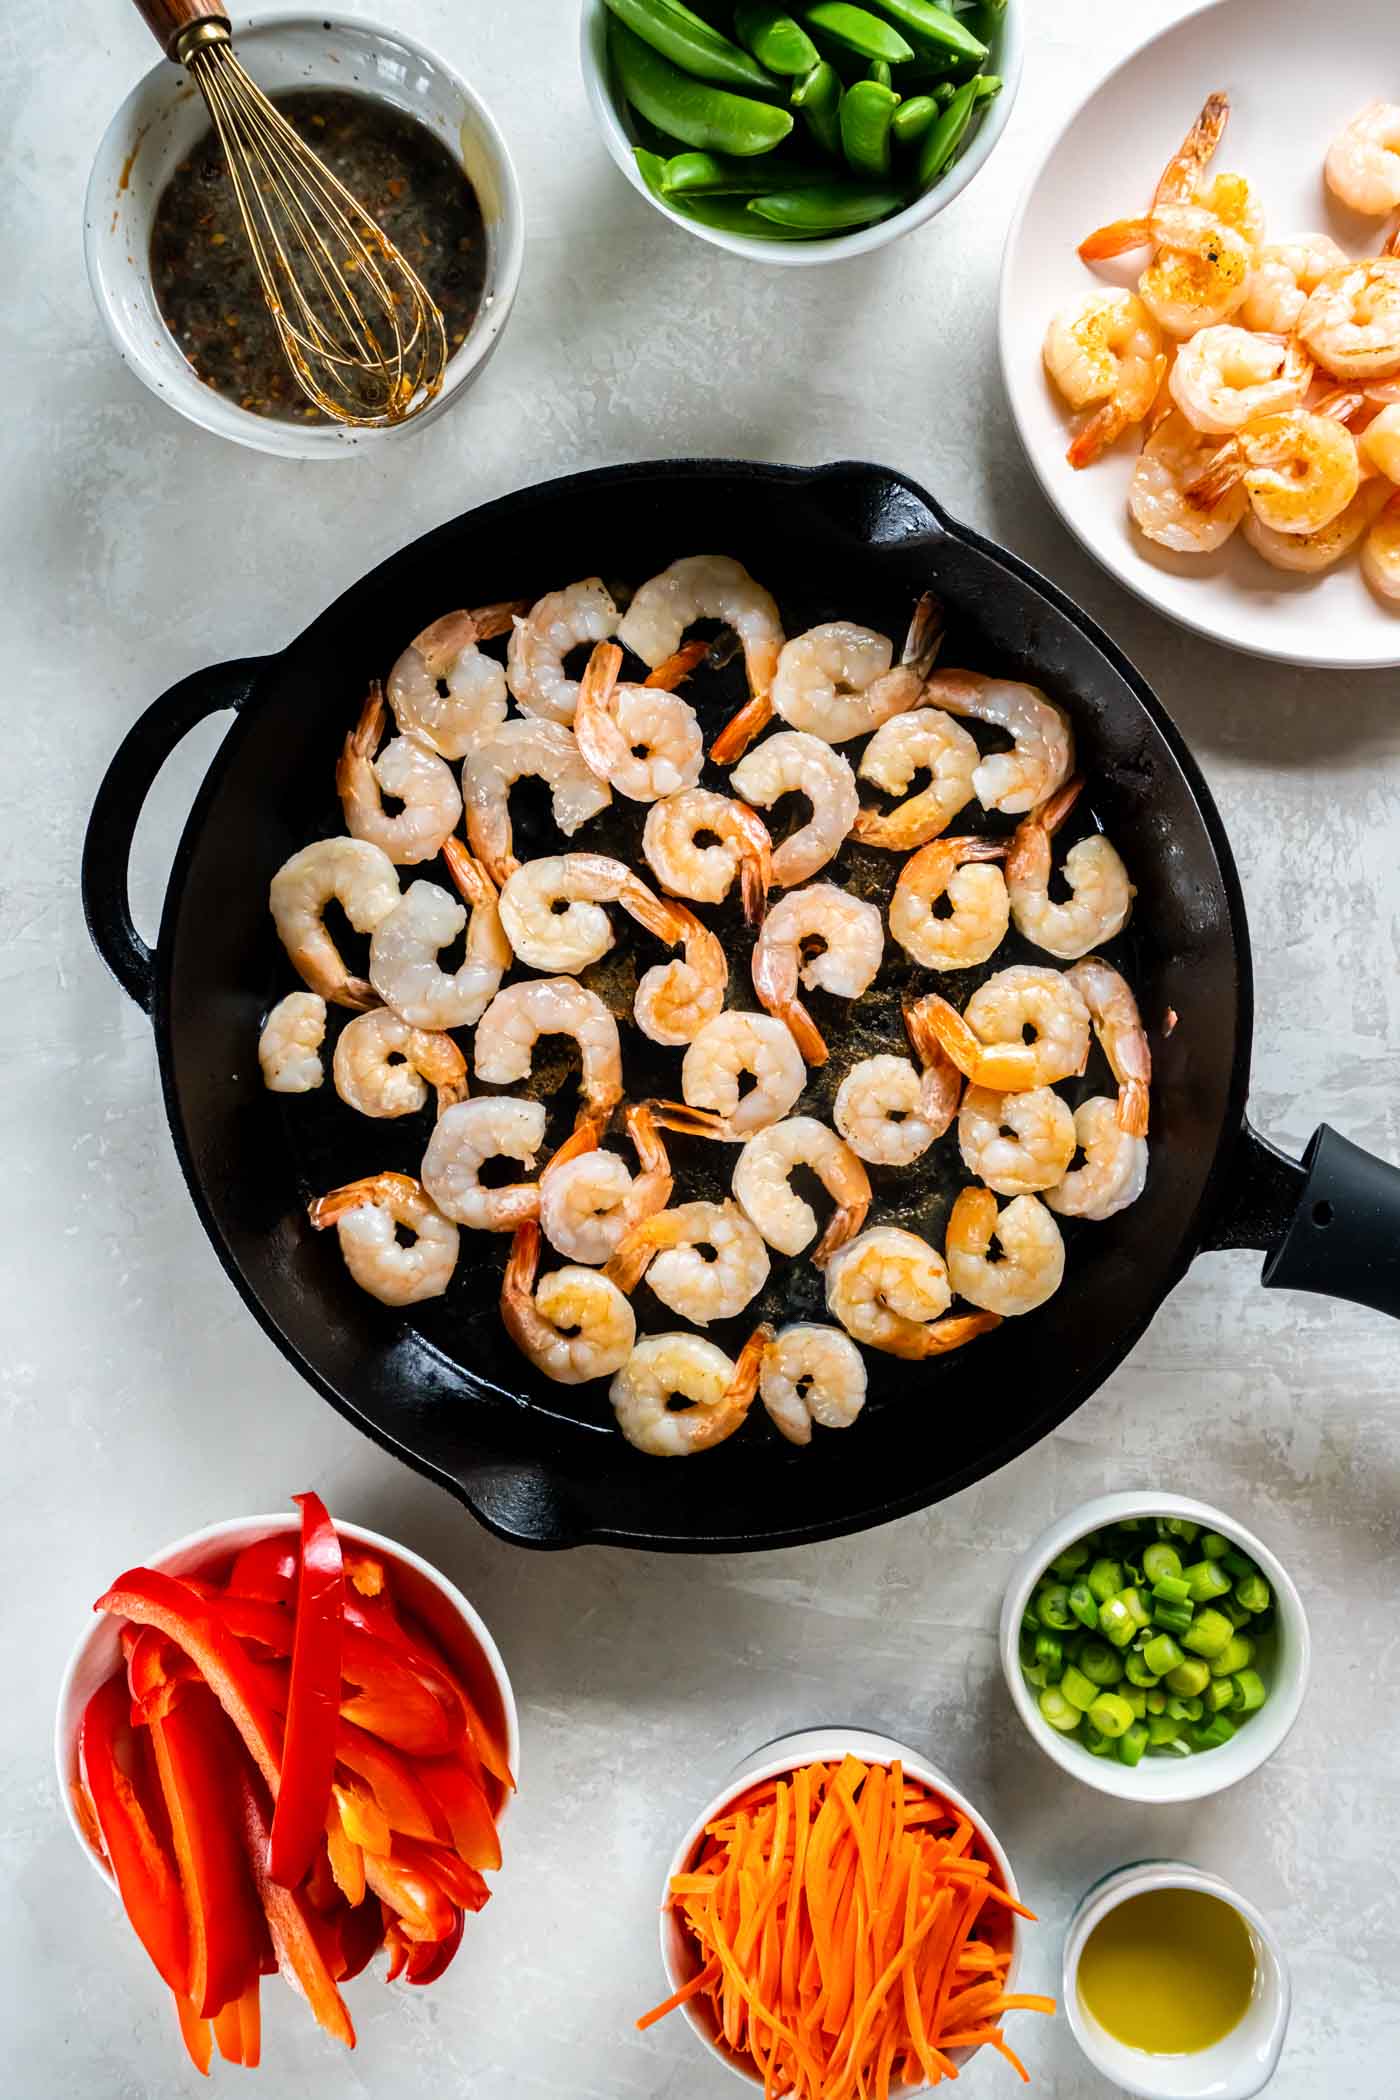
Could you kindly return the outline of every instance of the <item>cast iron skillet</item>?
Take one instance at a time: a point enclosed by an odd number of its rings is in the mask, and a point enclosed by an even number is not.
[[[152,1017],[174,1144],[201,1219],[239,1292],[287,1357],[349,1420],[454,1493],[503,1539],[550,1548],[598,1540],[674,1549],[760,1548],[850,1532],[925,1506],[1000,1467],[1063,1421],[1122,1360],[1198,1251],[1240,1245],[1268,1250],[1263,1282],[1329,1292],[1400,1314],[1400,1174],[1323,1127],[1299,1165],[1256,1136],[1245,1119],[1252,1013],[1247,925],[1229,846],[1207,788],[1174,726],[1130,663],[1050,582],[947,517],[923,491],[893,472],[857,463],[812,470],[696,460],[640,464],[569,477],[504,498],[433,531],[358,583],[283,652],[195,673],[154,702],[122,742],[99,793],[86,839],[82,880],[90,933],[117,978]],[[1108,1224],[1074,1232],[1065,1287],[1039,1312],[927,1367],[871,1358],[871,1401],[855,1429],[793,1450],[758,1416],[716,1453],[679,1465],[636,1455],[615,1432],[602,1388],[565,1389],[537,1380],[500,1331],[494,1304],[505,1243],[470,1236],[450,1294],[405,1316],[390,1313],[352,1286],[331,1234],[313,1235],[304,1218],[307,1192],[386,1166],[414,1166],[427,1124],[371,1123],[337,1107],[331,1090],[282,1102],[262,1089],[254,1050],[262,1013],[290,980],[265,907],[269,876],[306,839],[341,827],[331,762],[372,673],[383,674],[406,639],[446,608],[542,590],[590,570],[636,583],[679,554],[712,548],[735,554],[775,592],[790,632],[838,613],[898,632],[918,591],[932,585],[950,610],[944,658],[1038,682],[1070,705],[1098,820],[1121,847],[1139,890],[1126,958],[1156,1054],[1151,1174],[1142,1200]],[[194,723],[225,708],[237,715],[199,791],[174,860],[155,952],[137,936],[126,899],[129,850],[142,803],[162,762]],[[768,1298],[716,1338],[732,1350],[758,1310],[820,1317],[816,1277],[800,1262],[776,1273]],[[887,1181],[876,1214],[916,1222],[940,1245],[947,1190],[933,1182],[912,1197]],[[898,961],[890,988],[860,1008],[817,1007],[841,1058],[843,1017],[862,1053],[870,1017],[897,1013]],[[658,1053],[641,1086],[676,1092],[675,1053]],[[642,1329],[677,1324],[642,1292]]]

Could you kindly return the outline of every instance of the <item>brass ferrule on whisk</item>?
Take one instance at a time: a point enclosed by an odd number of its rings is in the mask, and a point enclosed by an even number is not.
[[[232,43],[230,24],[224,19],[212,18],[191,23],[174,38],[167,54],[173,62],[188,68],[197,54],[202,50]]]

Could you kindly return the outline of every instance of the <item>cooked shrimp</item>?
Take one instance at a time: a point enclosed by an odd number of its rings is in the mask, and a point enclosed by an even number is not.
[[[401,733],[415,738],[444,759],[462,759],[475,742],[504,724],[508,707],[505,672],[497,661],[481,653],[477,644],[509,631],[513,615],[524,609],[525,601],[519,600],[448,614],[428,626],[396,661],[388,681],[388,700]]]
[[[1153,231],[1158,244],[1154,257],[1138,280],[1138,295],[1166,335],[1185,341],[1204,328],[1225,322],[1246,298],[1256,248],[1248,234],[1223,222],[1213,211],[1197,203],[1165,207],[1154,214]]]
[[[616,1021],[601,1000],[571,977],[528,979],[508,986],[497,994],[478,1025],[475,1041],[475,1059],[478,1076],[489,1084],[511,1084],[529,1077],[536,1040],[544,1034],[565,1034],[576,1040],[581,1056],[581,1097],[580,1122],[600,1131],[622,1094],[621,1054]]]
[[[567,837],[611,802],[609,787],[590,772],[571,730],[549,720],[533,719],[509,721],[473,748],[462,771],[462,791],[471,848],[498,886],[515,870],[509,800],[509,789],[522,777],[539,777],[550,786],[553,821]]]
[[[385,717],[383,688],[374,680],[355,729],[347,736],[335,778],[349,833],[378,845],[396,865],[432,860],[455,829],[462,812],[461,795],[447,763],[414,737],[398,735],[379,753]],[[384,809],[382,795],[398,799],[404,806],[392,816]]]
[[[327,1012],[325,1000],[311,991],[293,991],[278,1002],[269,1013],[260,1032],[258,1055],[265,1087],[272,1092],[301,1094],[321,1086],[324,1076],[320,1050],[325,1035]]]
[[[1335,196],[1350,209],[1369,216],[1384,216],[1400,206],[1400,104],[1378,100],[1369,104],[1343,128],[1330,146],[1324,164],[1325,180]]]
[[[500,1304],[503,1325],[518,1349],[546,1377],[569,1386],[614,1374],[625,1364],[635,1344],[635,1318],[630,1304],[618,1287],[593,1268],[566,1265],[535,1282],[540,1250],[540,1226],[531,1220],[516,1227],[502,1285]]]
[[[540,1192],[535,1181],[488,1188],[480,1182],[480,1168],[486,1160],[501,1157],[514,1159],[530,1172],[545,1135],[546,1111],[540,1102],[499,1096],[470,1099],[448,1109],[435,1125],[420,1168],[425,1189],[446,1216],[479,1231],[509,1231],[539,1216]]]
[[[752,952],[751,973],[755,990],[765,1009],[787,1023],[807,1064],[818,1065],[827,1060],[826,1044],[797,994],[798,983],[847,999],[857,999],[867,990],[878,971],[883,951],[883,928],[879,908],[830,884],[818,883],[787,892],[767,916]],[[804,944],[818,939],[824,944],[817,953],[804,957]]]
[[[1212,552],[1229,538],[1249,509],[1249,498],[1241,482],[1231,483],[1209,510],[1198,507],[1186,493],[1207,469],[1218,450],[1214,440],[1193,429],[1180,412],[1173,409],[1150,435],[1134,467],[1128,494],[1128,511],[1145,536],[1175,552],[1189,554]]]
[[[818,1236],[818,1219],[810,1204],[790,1187],[790,1176],[800,1166],[815,1172],[837,1207],[811,1256],[815,1265],[823,1268],[833,1252],[862,1228],[872,1197],[869,1177],[853,1149],[824,1124],[809,1115],[785,1119],[752,1136],[744,1146],[734,1167],[733,1192],[742,1209],[770,1246],[786,1256],[796,1256]]]
[[[961,670],[947,670],[934,675],[925,686],[924,700],[954,716],[979,720],[1004,731],[1013,738],[1013,750],[985,754],[973,771],[973,787],[984,808],[1020,815],[1053,792],[1070,773],[1073,757],[1072,733],[1067,713],[1037,687]]]
[[[736,1202],[693,1201],[659,1211],[627,1231],[603,1273],[627,1293],[635,1289],[644,1275],[654,1295],[669,1309],[700,1326],[736,1316],[765,1287],[771,1266],[762,1236]],[[711,1249],[707,1258],[698,1249]]]
[[[920,966],[944,971],[969,967],[987,960],[1002,943],[1010,921],[1006,881],[999,866],[978,864],[999,862],[1005,854],[1005,843],[980,837],[937,837],[910,857],[901,870],[888,906],[891,934]],[[947,917],[936,916],[936,907],[945,897],[952,909]]]
[[[999,1194],[1013,1196],[1046,1190],[1062,1181],[1076,1149],[1075,1122],[1068,1104],[1048,1086],[1017,1093],[997,1093],[980,1086],[969,1086],[963,1097],[959,1113],[958,1136],[961,1155],[970,1172]]]
[[[868,1383],[864,1363],[854,1343],[841,1330],[819,1323],[795,1323],[779,1330],[763,1351],[758,1390],[765,1408],[778,1430],[790,1443],[809,1445],[814,1425],[834,1429],[850,1427],[863,1407]]]
[[[573,730],[581,753],[591,770],[627,799],[649,804],[697,783],[703,766],[703,740],[695,711],[670,688],[689,668],[691,656],[684,650],[652,674],[645,684],[617,683],[623,653],[612,643],[600,643],[594,650],[580,685]]]
[[[1340,266],[1323,277],[1312,291],[1297,324],[1297,336],[1322,369],[1342,380],[1384,379],[1400,372],[1400,257],[1393,252]]]
[[[1400,486],[1400,400],[1384,404],[1358,437],[1358,448],[1365,468]]]
[[[673,1185],[669,1159],[648,1107],[633,1104],[624,1111],[627,1128],[638,1154],[641,1171],[634,1177],[620,1153],[592,1148],[550,1161],[540,1176],[540,1224],[551,1245],[572,1261],[598,1266],[609,1259],[626,1233],[669,1203]]]
[[[737,636],[743,648],[750,702],[716,740],[712,755],[721,765],[736,759],[772,715],[769,693],[785,635],[776,603],[736,560],[725,556],[684,557],[639,588],[617,630],[619,640],[654,669],[677,652],[687,627],[699,619],[717,620]]]
[[[619,617],[618,608],[601,580],[595,576],[546,594],[527,613],[513,620],[504,677],[524,715],[545,718],[566,726],[574,721],[580,683],[565,674],[565,659],[576,647],[593,647],[615,635]]]
[[[916,707],[943,638],[943,609],[932,594],[925,592],[916,605],[900,663],[892,668],[893,647],[888,637],[843,619],[816,626],[784,645],[772,684],[773,707],[793,727],[836,745],[867,734],[892,717]]]
[[[1089,1048],[1090,1013],[1072,972],[1064,973],[1034,966],[1016,965],[997,973],[976,990],[961,1017],[939,994],[927,994],[921,1004],[929,1028],[956,1065],[974,1083],[995,1092],[1020,1092],[1054,1083],[1083,1071]],[[1027,1027],[1034,1039],[1023,1039]]]
[[[1130,291],[1094,290],[1051,319],[1042,350],[1046,372],[1072,409],[1092,409],[1068,448],[1067,459],[1077,469],[1088,465],[1127,428],[1142,421],[1152,409],[1167,364],[1161,330],[1141,300]]]
[[[1062,1282],[1065,1260],[1063,1240],[1053,1217],[1034,1194],[1018,1195],[999,1212],[995,1195],[988,1188],[968,1187],[959,1192],[949,1217],[945,1239],[948,1274],[955,1291],[971,1303],[1003,1317],[1015,1317],[1035,1310],[1052,1296]],[[1001,1259],[988,1259],[993,1238],[998,1243]]]
[[[1109,222],[1081,240],[1078,251],[1085,262],[1095,262],[1151,245],[1157,238],[1157,218],[1164,208],[1197,201],[1211,161],[1227,126],[1230,110],[1229,95],[1218,91],[1210,94],[1179,148],[1169,160],[1155,188],[1152,207],[1146,216]]]
[[[515,955],[532,969],[575,974],[603,955],[613,946],[614,933],[604,904],[621,904],[628,914],[671,945],[683,936],[684,922],[672,906],[658,897],[621,861],[597,853],[575,852],[538,859],[517,867],[504,883],[500,898],[501,921]]]
[[[796,792],[808,801],[811,813],[807,821],[772,850],[771,881],[777,887],[791,887],[809,879],[834,857],[856,821],[860,804],[850,763],[826,741],[801,731],[785,730],[772,735],[746,754],[732,771],[730,784],[746,803],[768,810],[784,795]]]
[[[1118,1114],[1121,1127],[1131,1135],[1145,1136],[1148,1128],[1152,1064],[1150,1050],[1133,993],[1121,975],[1100,957],[1091,955],[1074,964],[1063,980],[1081,997],[1119,1089]]]
[[[1371,587],[1383,598],[1390,601],[1400,600],[1400,497],[1391,495],[1370,529],[1363,545],[1361,563],[1363,573]]]
[[[1113,1098],[1098,1096],[1081,1103],[1074,1116],[1075,1144],[1084,1154],[1083,1163],[1045,1191],[1044,1202],[1058,1214],[1104,1220],[1136,1201],[1145,1186],[1148,1163],[1147,1139],[1124,1131],[1118,1119],[1118,1104]]]
[[[388,1306],[402,1307],[443,1294],[457,1262],[459,1240],[458,1228],[441,1213],[417,1181],[405,1174],[386,1172],[350,1183],[313,1201],[309,1207],[310,1222],[317,1231],[335,1224],[343,1257],[354,1281],[364,1290]],[[411,1246],[398,1241],[399,1227],[415,1235]]]
[[[614,1379],[609,1395],[620,1430],[632,1446],[651,1456],[682,1457],[706,1450],[730,1437],[743,1423],[756,1393],[763,1352],[772,1335],[772,1328],[761,1325],[746,1343],[736,1364],[712,1342],[685,1332],[642,1337]],[[678,1408],[672,1404],[677,1398],[688,1404]]]
[[[742,801],[692,786],[651,805],[643,831],[643,853],[662,887],[670,894],[704,903],[717,904],[726,896],[738,871],[745,913],[752,924],[761,922],[772,877],[771,839],[760,817]],[[714,841],[703,845],[696,842],[708,833]]]
[[[399,903],[399,879],[393,864],[379,846],[363,840],[338,837],[315,842],[291,856],[272,878],[268,900],[277,931],[290,960],[309,988],[327,1001],[355,1009],[368,1009],[378,1003],[371,983],[350,974],[324,924],[323,911],[333,897],[339,902],[354,930],[370,935]]]
[[[787,1025],[767,1014],[728,1010],[703,1026],[687,1048],[682,1065],[683,1103],[653,1104],[659,1120],[669,1127],[740,1141],[783,1118],[799,1097],[806,1082],[806,1065]],[[740,1095],[739,1078],[752,1073],[755,1085]]]
[[[919,1236],[898,1227],[869,1228],[836,1252],[826,1270],[827,1307],[856,1340],[896,1356],[917,1360],[955,1349],[998,1323],[984,1314],[943,1320],[952,1296],[944,1259]]]
[[[1313,533],[1280,532],[1264,524],[1252,509],[1247,512],[1243,529],[1244,538],[1271,566],[1294,573],[1315,574],[1330,569],[1364,537],[1389,499],[1392,490],[1382,476],[1373,475],[1361,483],[1350,503],[1334,518]]]
[[[1287,337],[1293,333],[1309,296],[1323,276],[1347,263],[1347,255],[1331,237],[1322,233],[1304,233],[1260,248],[1252,267],[1245,298],[1237,317],[1244,328]]]
[[[1227,435],[1263,416],[1298,406],[1307,392],[1313,373],[1312,363],[1296,342],[1278,340],[1230,324],[1205,328],[1179,347],[1167,382],[1172,397],[1193,428],[1209,434]]]
[[[1242,481],[1250,504],[1262,523],[1279,532],[1313,533],[1343,512],[1358,490],[1360,471],[1355,439],[1342,422],[1329,415],[1298,409],[1268,415],[1231,436],[1186,491],[1189,501],[1208,510],[1234,482]]]
[[[355,1016],[343,1029],[334,1048],[333,1073],[337,1093],[347,1105],[370,1117],[393,1118],[417,1112],[425,1105],[430,1085],[435,1090],[438,1115],[468,1095],[467,1065],[461,1050],[450,1035],[422,1030],[409,1024],[385,1007]]]
[[[916,774],[926,770],[931,776],[928,786],[884,813],[862,808],[854,820],[854,835],[865,845],[908,853],[938,836],[975,795],[974,777],[982,758],[974,738],[950,714],[937,707],[921,707],[886,721],[871,738],[859,762],[859,776],[891,795],[904,796]]]
[[[375,929],[370,946],[370,980],[379,997],[404,1020],[419,1028],[442,1030],[475,1024],[492,1000],[513,957],[500,920],[497,893],[488,876],[457,838],[446,840],[443,850],[454,882],[470,906],[470,915],[438,885],[421,880],[412,883],[400,902]],[[445,973],[436,962],[439,951],[454,940],[466,924],[465,960],[453,974]]]
[[[929,1023],[928,998],[904,1007],[904,1023],[919,1065],[887,1053],[860,1061],[842,1080],[832,1113],[837,1129],[861,1158],[879,1165],[904,1166],[921,1156],[951,1125],[963,1086],[963,1076],[936,1038]]]
[[[1074,960],[1116,936],[1127,922],[1135,893],[1119,854],[1108,840],[1097,832],[1071,846],[1060,871],[1071,893],[1066,901],[1053,900],[1049,893],[1052,864],[1052,837],[1068,816],[1081,791],[1083,779],[1074,779],[1020,821],[1006,856],[1005,877],[1012,919],[1023,937],[1058,958]]]
[[[700,1029],[722,1011],[728,979],[728,962],[723,944],[687,907],[673,902],[668,908],[683,945],[683,958],[649,968],[640,979],[634,999],[634,1017],[641,1031],[654,1041],[672,1047],[691,1043]]]

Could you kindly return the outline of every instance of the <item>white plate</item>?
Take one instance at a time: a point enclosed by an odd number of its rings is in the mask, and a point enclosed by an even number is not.
[[[1366,586],[1355,553],[1322,577],[1291,576],[1266,565],[1237,533],[1214,557],[1179,557],[1146,541],[1128,520],[1126,492],[1139,440],[1131,433],[1093,467],[1077,472],[1064,459],[1073,421],[1044,375],[1039,353],[1051,314],[1097,282],[1134,282],[1142,256],[1090,272],[1075,246],[1095,225],[1145,209],[1158,176],[1211,90],[1226,89],[1233,105],[1229,126],[1213,165],[1245,174],[1262,198],[1271,240],[1302,230],[1326,229],[1351,254],[1377,252],[1390,223],[1344,212],[1326,192],[1321,170],[1334,133],[1370,100],[1400,94],[1400,18],[1396,0],[1347,0],[1344,7],[1307,0],[1217,0],[1153,38],[1098,85],[1061,130],[1030,182],[1010,229],[1002,271],[999,329],[1003,373],[1018,431],[1043,489],[1085,547],[1124,584],[1175,621],[1229,647],[1284,661],[1339,669],[1400,665],[1400,605],[1390,610]]]

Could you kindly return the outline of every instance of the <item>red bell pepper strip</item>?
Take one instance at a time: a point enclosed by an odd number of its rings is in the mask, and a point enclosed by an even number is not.
[[[515,1785],[502,1736],[495,1726],[488,1723],[457,1671],[427,1630],[407,1613],[400,1620],[410,1652],[416,1659],[436,1669],[447,1681],[462,1707],[468,1732],[479,1759],[489,1773],[506,1789],[514,1791]]]
[[[393,1856],[396,1862],[425,1878],[431,1878],[457,1907],[474,1912],[480,1911],[489,1899],[490,1891],[482,1875],[473,1867],[462,1861],[456,1853],[445,1848],[423,1845],[407,1838],[395,1841]]]
[[[416,1774],[448,1821],[453,1846],[461,1858],[475,1868],[495,1871],[501,1866],[502,1856],[496,1822],[484,1789],[472,1772],[457,1758],[418,1761]]]
[[[347,1607],[341,1659],[341,1715],[414,1757],[447,1755],[461,1739],[465,1725],[452,1686],[435,1670],[416,1664],[403,1649],[356,1625]],[[280,1657],[293,1652],[294,1622],[290,1614],[275,1604],[243,1597],[223,1596],[215,1605],[231,1633]]]
[[[341,1981],[349,1981],[362,1972],[384,1941],[385,1927],[384,1911],[376,1899],[371,1898],[350,1911],[341,1922],[341,1938],[343,1967]]]
[[[163,1980],[181,2001],[189,1995],[189,1939],[185,1905],[174,1861],[160,1840],[153,1822],[153,1806],[142,1802],[135,1783],[118,1761],[118,1746],[129,1729],[129,1696],[123,1674],[110,1677],[90,1698],[80,1723],[79,1752],[84,1780],[111,1867],[130,1922]]]
[[[229,2062],[241,2065],[243,2060],[243,2042],[240,2000],[235,1998],[223,2006],[211,2021],[214,2040],[222,2057]]]
[[[337,1762],[366,1782],[392,1830],[428,1842],[450,1842],[449,1824],[409,1762],[379,1740],[342,1719],[336,1741]]]
[[[70,1797],[84,1837],[95,1855],[104,1863],[110,1865],[94,1808],[83,1781],[78,1777],[69,1782]]]
[[[341,1824],[338,1802],[333,1807],[327,1823],[326,1844],[329,1866],[338,1889],[353,1910],[365,1901],[366,1887],[362,1849]]]
[[[393,1983],[404,1970],[410,1949],[410,1944],[403,1935],[393,1914],[386,1910],[385,1915],[391,1918],[385,1929],[384,1943],[391,1955],[386,1974],[386,1982]]]
[[[458,1912],[453,1930],[439,1943],[415,1943],[408,1952],[405,1974],[407,1983],[422,1986],[434,1982],[443,1974],[459,1950],[463,1936],[464,1918],[462,1912]]]
[[[244,2068],[256,2068],[260,2060],[261,2031],[260,1992],[260,1977],[255,1974],[239,2000],[239,2011],[241,2035],[241,2062]]]
[[[190,2001],[176,1992],[175,2001],[181,2034],[189,2057],[201,2075],[207,2076],[213,2051],[213,2034],[211,2023],[196,2013]]]
[[[244,1548],[235,1559],[226,1587],[228,1594],[290,1606],[295,1598],[299,1554],[297,1534],[287,1532],[266,1537]]]
[[[272,1879],[291,1889],[299,1884],[309,1870],[324,1831],[335,1764],[342,1668],[344,1586],[341,1548],[334,1526],[320,1498],[309,1492],[293,1497],[303,1512],[290,1687],[280,1785],[272,1824],[269,1869]]]
[[[338,1828],[358,1847],[384,1856],[392,1849],[392,1835],[388,1820],[368,1784],[343,1770],[333,1789],[333,1811],[328,1817],[328,1831],[333,1827]]]
[[[396,1915],[397,1929],[410,1941],[440,1941],[452,1931],[455,1910],[435,1875],[396,1855],[386,1858],[370,1854],[363,1855],[368,1886]]]
[[[245,1763],[239,1768],[236,1810],[248,1860],[282,1970],[306,1998],[319,2025],[353,2049],[356,2041],[350,2015],[338,1990],[328,1957],[325,1926],[301,1890],[288,1889],[271,1879],[267,1865],[270,1837],[270,1816],[266,1793],[255,1774]]]

